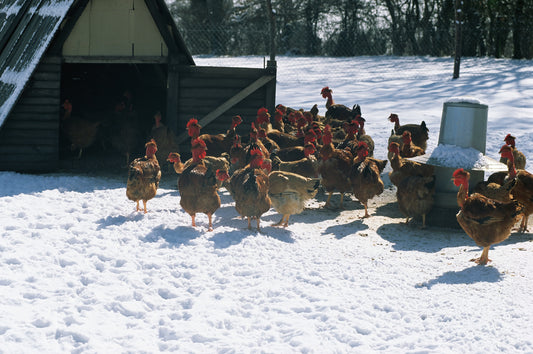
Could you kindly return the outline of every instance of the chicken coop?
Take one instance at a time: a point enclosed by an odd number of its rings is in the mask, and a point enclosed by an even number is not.
[[[185,133],[187,121],[191,118],[199,119],[203,133],[218,133],[227,131],[234,115],[241,115],[245,123],[240,128],[244,132],[255,117],[258,108],[263,107],[273,110],[275,104],[276,66],[274,60],[262,68],[198,67],[188,50],[164,0],[4,0],[0,9],[0,170],[24,172],[44,172],[82,168],[111,168],[143,154],[145,143],[150,136],[156,112],[160,112],[162,122],[176,138],[180,153],[187,155],[190,151],[190,141]]]

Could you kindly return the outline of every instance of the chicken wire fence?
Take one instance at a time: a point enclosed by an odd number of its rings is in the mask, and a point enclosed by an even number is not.
[[[454,68],[453,47],[450,43],[445,48],[441,48],[440,53],[449,52],[446,56],[416,55],[397,56],[391,54],[392,50],[386,40],[369,39],[356,41],[352,38],[330,42],[324,39],[315,39],[317,44],[301,35],[297,35],[288,43],[284,43],[282,38],[276,40],[278,72],[284,79],[302,82],[313,72],[327,72],[328,77],[333,80],[351,79],[360,81],[396,79],[396,78],[425,79],[431,76],[452,76]],[[265,65],[270,56],[269,35],[267,30],[240,32],[236,35],[228,26],[205,25],[201,27],[189,27],[181,29],[185,42],[194,57],[220,57],[225,66],[236,66],[234,61],[223,58],[242,56],[255,56],[263,58],[262,63],[257,61],[257,66]],[[493,70],[505,70],[504,66],[496,68],[484,68],[482,58],[464,58],[461,63],[460,74],[464,76],[490,75]],[[346,72],[346,66],[334,65],[340,61],[352,61],[357,57],[358,66],[351,67],[351,71]],[[410,69],[399,71],[396,67],[395,62]],[[391,61],[380,61],[379,57],[395,58]],[[432,52],[418,48],[418,53]],[[315,50],[307,49],[314,46],[320,47]],[[323,36],[329,36],[327,30]],[[310,51],[318,54],[309,55]],[[367,70],[371,65],[373,70]]]

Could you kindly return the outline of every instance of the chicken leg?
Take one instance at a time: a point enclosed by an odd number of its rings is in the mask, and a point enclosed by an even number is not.
[[[287,227],[288,225],[289,217],[290,219],[290,214],[284,214],[279,222],[273,225],[274,226],[280,226]]]
[[[209,231],[213,231],[212,220],[212,215],[210,212],[208,215],[207,213],[209,224],[208,232]]]
[[[324,206],[326,208],[330,208],[331,205],[330,202],[333,192],[329,192],[327,200]]]
[[[363,218],[367,218],[371,216],[368,212],[368,210],[367,203],[363,203],[364,208],[365,210],[365,214],[361,217]]]
[[[491,262],[492,261],[488,258],[488,254],[490,247],[491,246],[485,247],[484,246],[482,253],[480,257],[472,259],[470,260],[480,265],[485,265],[489,262]]]
[[[195,214],[193,214],[191,215],[192,223],[192,227],[196,227],[195,218]]]
[[[147,200],[143,200],[143,202],[144,210],[143,208],[145,215],[147,212]]]

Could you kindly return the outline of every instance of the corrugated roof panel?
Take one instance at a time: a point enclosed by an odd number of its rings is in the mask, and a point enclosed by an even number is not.
[[[0,90],[0,125],[1,127],[35,69],[51,41],[74,0],[29,0],[23,5],[30,5],[28,10],[20,20],[5,46],[0,54]]]
[[[3,0],[0,9],[0,50],[3,48],[10,35],[12,27],[16,23],[18,18],[24,13],[22,10],[24,6],[27,1],[23,0]]]

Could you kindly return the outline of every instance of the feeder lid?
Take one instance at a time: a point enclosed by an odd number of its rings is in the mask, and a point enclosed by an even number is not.
[[[468,96],[459,96],[455,97],[452,97],[446,100],[444,103],[451,104],[459,104],[464,103],[468,104],[484,106],[488,107],[487,103],[484,102],[474,97]]]
[[[430,153],[408,159],[410,160],[425,164],[436,166],[454,168],[463,168],[467,170],[492,172],[507,171],[508,169],[506,165],[496,160],[484,155],[479,151],[473,148],[466,148],[454,145],[440,144]]]

